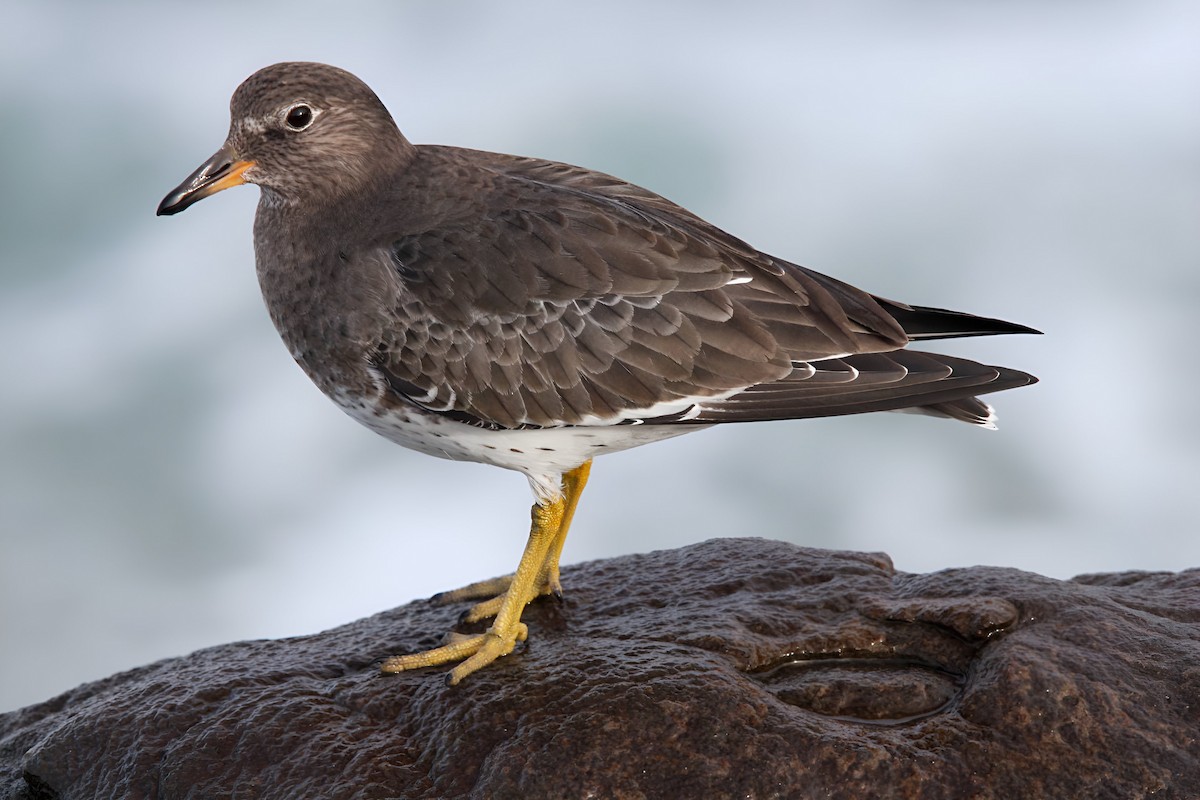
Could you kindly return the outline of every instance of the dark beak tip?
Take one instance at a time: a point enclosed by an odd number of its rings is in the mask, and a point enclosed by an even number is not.
[[[177,189],[168,194],[160,203],[156,210],[156,216],[169,216],[174,215],[184,210],[201,198],[190,192],[184,191]]]
[[[202,164],[178,186],[167,194],[157,207],[156,216],[169,216],[181,212],[200,200],[230,185],[221,183],[228,178],[231,170],[240,163],[243,171],[249,162],[237,162],[227,143]],[[239,173],[234,173],[233,177],[238,177]]]
[[[181,212],[203,197],[195,192],[194,181],[190,178],[166,195],[159,204],[156,210],[156,216],[169,216]]]

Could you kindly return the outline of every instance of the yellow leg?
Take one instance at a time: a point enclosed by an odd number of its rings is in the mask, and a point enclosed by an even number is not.
[[[472,609],[467,615],[468,621],[477,610],[487,612],[475,619],[495,615],[495,620],[485,633],[471,636],[455,635],[450,643],[424,652],[387,658],[382,665],[383,673],[393,673],[456,661],[462,661],[448,674],[448,684],[455,685],[468,675],[513,650],[517,641],[525,641],[528,628],[519,620],[525,605],[540,593],[559,590],[558,563],[573,514],[590,471],[590,460],[564,476],[562,497],[544,506],[534,504],[530,534],[516,573],[511,578],[503,594]],[[497,586],[491,582],[483,582],[449,594],[453,595],[479,588]]]
[[[539,573],[539,584],[542,594],[553,594],[561,599],[562,593],[559,571],[559,562],[569,528],[580,497],[590,474],[591,461],[587,461],[579,467],[566,474],[563,479],[564,501],[563,519],[558,533],[550,549]]]
[[[578,501],[587,482],[591,465],[590,461],[563,476],[563,514],[557,537],[548,552],[539,572],[530,601],[538,596],[552,594],[561,600],[562,592],[559,577],[559,562],[566,538]],[[467,623],[477,622],[497,615],[514,576],[510,575],[473,583],[455,590],[439,593],[430,598],[441,605],[470,600],[484,599],[463,613],[461,621]]]

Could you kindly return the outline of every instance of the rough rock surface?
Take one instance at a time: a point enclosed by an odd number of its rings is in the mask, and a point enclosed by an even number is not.
[[[884,555],[809,550],[766,540],[725,538],[686,548],[579,565],[564,572],[567,602],[537,601],[527,612],[530,644],[453,689],[442,683],[443,668],[385,677],[376,671],[380,657],[432,645],[462,609],[418,602],[319,635],[221,646],[113,676],[39,705],[0,716],[0,798],[529,798],[572,797],[667,798],[1195,798],[1200,792],[1200,572],[1094,575],[1063,582],[1009,569],[971,568],[920,575],[897,573]]]

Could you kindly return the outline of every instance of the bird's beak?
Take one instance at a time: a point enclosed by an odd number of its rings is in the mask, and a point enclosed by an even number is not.
[[[254,166],[254,162],[237,158],[227,143],[163,199],[157,210],[157,215],[170,215],[180,212],[201,199],[227,188],[245,183],[243,173],[249,168]]]

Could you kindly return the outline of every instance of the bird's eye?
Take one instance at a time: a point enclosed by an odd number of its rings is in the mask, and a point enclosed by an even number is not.
[[[299,131],[308,127],[312,122],[314,118],[313,110],[307,104],[298,104],[289,108],[285,116],[285,121],[289,128]]]

